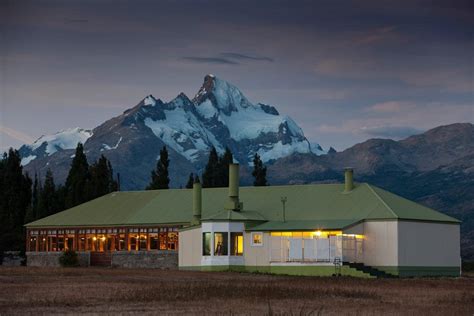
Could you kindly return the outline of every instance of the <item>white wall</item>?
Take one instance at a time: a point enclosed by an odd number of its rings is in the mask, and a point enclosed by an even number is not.
[[[363,263],[370,266],[398,266],[398,221],[369,221],[363,223],[364,239],[364,246]]]
[[[399,255],[399,266],[405,266],[445,267],[456,267],[460,265],[460,226],[456,224],[434,223],[398,221],[399,237],[398,251]]]
[[[196,227],[198,228],[188,230],[180,231],[179,234],[179,266],[183,267],[201,266],[202,246],[202,240],[201,227]]]
[[[252,246],[251,237],[251,232],[244,232],[244,258],[246,266],[268,266],[270,263],[270,248],[271,246],[270,233],[266,232],[263,232],[263,245],[259,246]]]

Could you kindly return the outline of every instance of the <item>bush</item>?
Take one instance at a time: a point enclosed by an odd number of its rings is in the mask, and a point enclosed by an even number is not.
[[[78,256],[76,252],[72,250],[66,250],[61,256],[59,259],[60,265],[64,267],[75,267],[79,266]]]

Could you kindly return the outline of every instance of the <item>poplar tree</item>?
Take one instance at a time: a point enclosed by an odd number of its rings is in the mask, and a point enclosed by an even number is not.
[[[67,177],[65,185],[66,192],[65,203],[65,208],[70,208],[85,202],[88,200],[88,190],[87,186],[90,178],[89,167],[82,143],[78,143],[76,150],[75,155],[71,164],[71,168]]]
[[[266,173],[267,169],[263,164],[263,163],[258,153],[255,153],[253,161],[254,167],[252,174],[255,180],[254,181],[254,186],[266,186],[268,185],[266,177]]]
[[[21,165],[21,158],[17,150],[10,149],[8,153],[4,153],[3,157],[0,161],[0,255],[0,262],[5,250],[24,250],[25,239],[23,226],[27,209],[31,206],[31,190],[32,182],[27,173],[23,175],[23,168]]]
[[[88,186],[89,194],[88,199],[94,199],[104,195],[117,190],[118,188],[118,184],[113,178],[113,170],[110,162],[104,155],[100,155],[102,156],[93,164],[89,167],[90,173],[90,182]]]
[[[146,190],[165,189],[169,189],[169,182],[170,182],[168,169],[170,160],[168,158],[168,152],[166,146],[163,146],[162,150],[160,150],[160,157],[157,163],[156,170],[151,171],[151,181]]]
[[[217,187],[217,180],[219,173],[219,157],[215,148],[216,147],[212,147],[209,154],[208,162],[202,175],[202,181],[203,181],[202,185],[204,188],[208,188]]]
[[[54,182],[54,178],[51,170],[48,169],[45,176],[45,180],[40,192],[39,191],[38,212],[38,218],[42,218],[56,213],[60,210],[58,206],[56,187]]]
[[[226,147],[224,154],[220,157],[219,158],[218,176],[216,180],[216,186],[219,187],[227,187],[229,182],[229,164],[233,163],[233,155],[229,148]]]
[[[38,219],[39,217],[38,211],[39,199],[40,189],[40,185],[37,172],[35,174],[33,186],[32,197],[32,214],[33,220]]]

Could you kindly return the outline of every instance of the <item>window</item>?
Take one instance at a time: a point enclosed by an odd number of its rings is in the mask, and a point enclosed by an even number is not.
[[[252,232],[251,235],[251,242],[252,246],[263,246],[263,233],[259,232]]]
[[[141,233],[143,234],[140,234],[139,239],[139,250],[147,250],[147,237],[145,233]]]
[[[178,246],[178,234],[175,232],[168,232],[167,237],[167,249],[170,250],[177,250]]]
[[[217,256],[227,256],[228,254],[228,233],[226,232],[218,232],[214,233],[214,255]]]
[[[133,251],[138,250],[138,246],[139,236],[136,234],[130,234],[129,237],[129,247],[131,251]]]
[[[202,255],[205,256],[210,256],[211,254],[211,234],[210,232],[206,232],[204,233],[203,234],[203,251]]]
[[[37,239],[37,237],[31,237],[30,240],[29,251],[36,251]]]
[[[243,254],[243,233],[237,232],[231,232],[231,255],[234,256],[242,256]]]
[[[159,242],[158,233],[149,233],[150,243],[150,250],[158,250],[159,248]]]

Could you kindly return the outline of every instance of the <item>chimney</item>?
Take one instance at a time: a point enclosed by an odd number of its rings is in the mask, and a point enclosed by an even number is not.
[[[229,192],[228,190],[229,199],[225,206],[225,209],[230,210],[236,211],[240,211],[242,208],[242,203],[239,202],[239,164],[236,164],[232,163],[230,164],[229,165]]]
[[[193,185],[193,216],[192,223],[193,225],[197,225],[200,223],[202,211],[202,194],[201,183],[197,180]]]
[[[352,191],[354,187],[353,176],[353,168],[345,168],[345,188],[344,192],[348,192]]]

